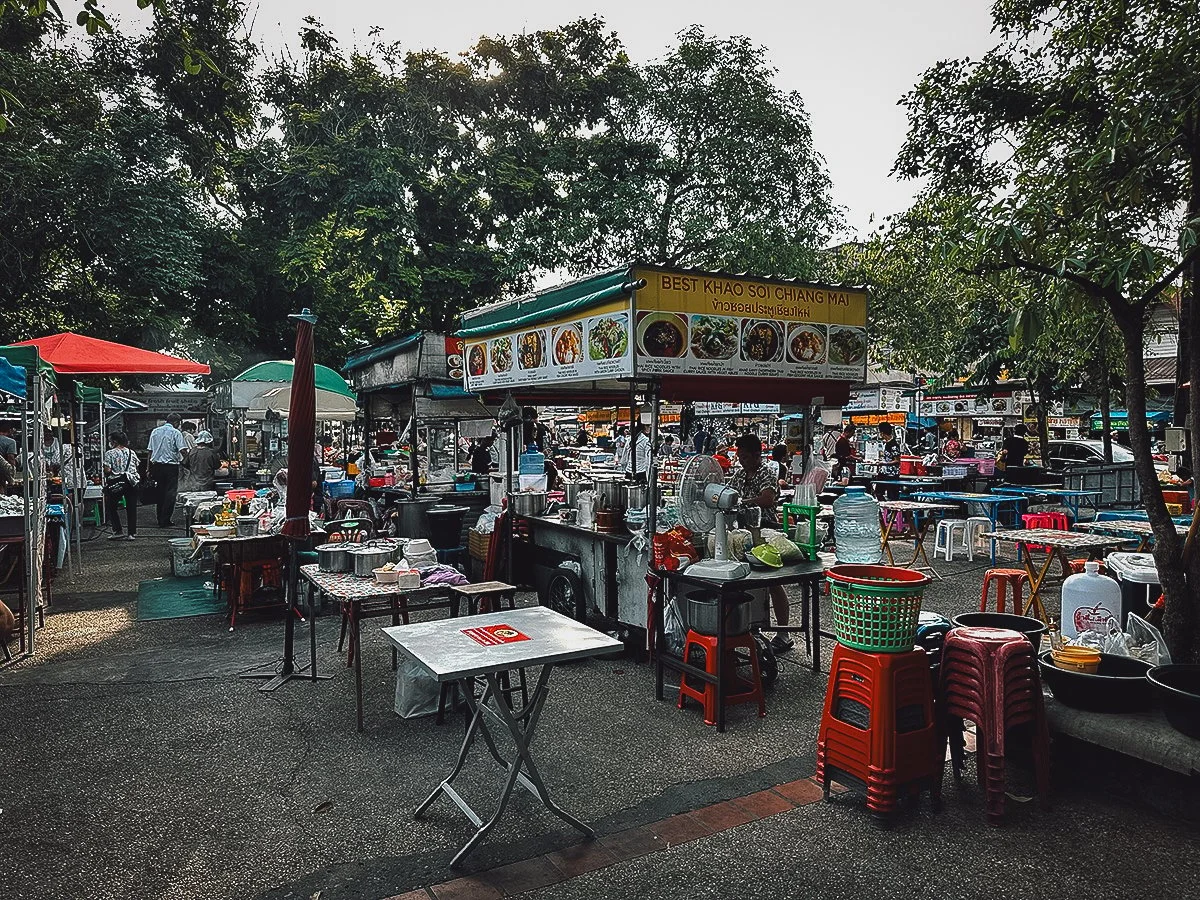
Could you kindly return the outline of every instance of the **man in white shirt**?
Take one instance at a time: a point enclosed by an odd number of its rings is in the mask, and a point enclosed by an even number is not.
[[[183,433],[179,429],[180,417],[173,413],[167,416],[166,422],[153,430],[149,438],[150,475],[158,487],[157,517],[159,528],[171,528],[177,498],[180,468],[187,446]]]
[[[635,433],[626,450],[623,470],[627,475],[633,473],[635,480],[645,483],[649,469],[651,454],[651,444],[644,424],[638,423],[635,427]]]

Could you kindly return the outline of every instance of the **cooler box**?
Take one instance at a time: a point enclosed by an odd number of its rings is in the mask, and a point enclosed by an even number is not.
[[[541,475],[545,474],[545,455],[539,452],[529,452],[520,454],[518,475]]]
[[[1103,560],[1108,573],[1114,577],[1120,586],[1122,595],[1121,624],[1123,628],[1127,628],[1128,613],[1133,612],[1144,617],[1152,604],[1156,602],[1161,593],[1161,589],[1153,556],[1149,553],[1123,552],[1115,552],[1110,554]]]

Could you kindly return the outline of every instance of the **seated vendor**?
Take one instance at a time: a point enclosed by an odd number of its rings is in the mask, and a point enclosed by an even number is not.
[[[727,482],[740,494],[742,507],[756,507],[761,510],[759,523],[763,527],[779,528],[779,519],[777,509],[779,487],[777,466],[763,464],[761,440],[754,434],[745,434],[737,438],[736,445],[739,467],[733,470]],[[789,602],[783,586],[776,586],[769,589],[770,596],[777,625],[787,626],[790,620]],[[778,655],[792,649],[794,642],[786,632],[778,632],[770,643],[773,652]]]

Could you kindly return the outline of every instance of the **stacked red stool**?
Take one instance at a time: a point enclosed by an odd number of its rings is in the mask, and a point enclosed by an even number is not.
[[[1031,643],[1021,633],[1004,629],[958,627],[949,632],[943,645],[940,669],[941,697],[938,750],[942,760],[949,741],[955,780],[960,779],[963,765],[962,720],[969,720],[977,725],[977,762],[979,782],[986,792],[989,824],[1001,824],[1005,806],[1005,762],[1006,740],[1009,730],[1018,724],[1031,726],[1035,771],[1039,797],[1046,803],[1049,786],[1049,740],[1036,657]]]
[[[726,663],[724,667],[726,679],[732,678],[736,680],[738,658],[737,649],[745,649],[748,653],[752,679],[748,684],[743,681],[732,687],[725,697],[726,706],[748,702],[758,702],[758,717],[765,717],[766,710],[757,644],[751,634],[745,633],[740,635],[726,635],[725,640]],[[688,682],[687,674],[682,674],[677,704],[678,709],[684,709],[686,699],[693,699],[703,706],[705,725],[716,725],[717,685],[705,682],[696,687]],[[689,630],[686,637],[683,661],[695,665],[694,652],[702,648],[704,655],[704,669],[709,675],[717,676],[717,637]]]
[[[868,810],[883,817],[895,811],[902,796],[918,796],[923,789],[929,789],[935,809],[939,805],[944,753],[938,738],[929,659],[924,649],[898,653],[870,653],[838,644],[834,651],[817,746],[817,774],[828,800],[831,780],[848,780],[865,786]]]

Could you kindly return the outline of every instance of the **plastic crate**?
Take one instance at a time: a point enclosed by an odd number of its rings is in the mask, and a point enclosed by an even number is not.
[[[968,467],[964,465],[945,465],[941,468],[943,477],[952,478],[965,478],[968,472]]]
[[[354,496],[356,483],[352,480],[344,480],[338,481],[332,481],[324,483],[327,495],[334,499],[348,499]]]
[[[885,653],[907,652],[914,648],[918,627],[924,588],[931,578],[915,570],[875,565],[839,565],[829,568],[827,575],[833,610],[834,632],[838,641],[852,648],[868,652]]]

